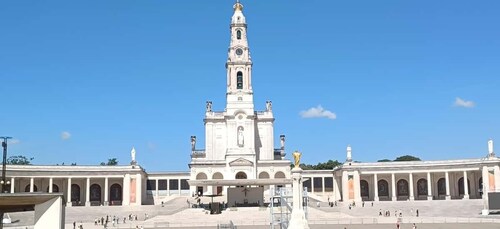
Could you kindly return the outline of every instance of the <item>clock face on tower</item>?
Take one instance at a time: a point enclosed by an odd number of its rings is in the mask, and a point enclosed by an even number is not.
[[[237,55],[242,55],[243,54],[243,50],[241,49],[237,49],[236,52]]]

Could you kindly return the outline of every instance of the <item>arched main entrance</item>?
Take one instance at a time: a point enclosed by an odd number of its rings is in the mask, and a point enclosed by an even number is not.
[[[112,185],[111,185],[110,189],[109,198],[110,202],[109,205],[121,205],[122,203],[122,188],[120,184],[116,183]]]

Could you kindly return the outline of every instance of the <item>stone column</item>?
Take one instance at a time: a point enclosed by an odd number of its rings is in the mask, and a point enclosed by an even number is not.
[[[309,229],[308,223],[305,217],[305,212],[303,211],[302,194],[303,190],[302,179],[302,169],[298,168],[294,168],[292,171],[292,178],[293,182],[292,187],[293,191],[292,196],[293,194],[293,203],[291,216],[288,229]]]
[[[71,188],[72,190],[71,184],[72,186],[72,178],[68,178],[67,183],[68,183],[67,188],[68,186],[67,191],[67,206],[70,207],[72,206],[72,199],[71,201],[72,196],[72,192]]]
[[[341,199],[340,190],[338,186],[338,182],[334,174],[333,179],[333,192],[334,200],[336,201]]]
[[[170,196],[170,179],[167,179],[167,196]],[[194,187],[195,189],[195,193],[197,193],[196,186]]]
[[[310,178],[311,182],[311,188],[310,192],[313,193],[314,193],[314,177],[312,177]]]
[[[487,200],[487,194],[489,191],[489,175],[488,168],[485,166],[483,166],[482,171],[483,190],[483,199]]]
[[[53,191],[53,179],[51,176],[49,179],[49,193],[52,193]]]
[[[374,201],[379,201],[378,186],[378,175],[376,174],[374,174]]]
[[[451,199],[450,192],[449,178],[449,174],[447,170],[445,173],[446,192],[446,200],[450,200]]]
[[[30,178],[30,191],[31,193],[34,192],[34,178]]]
[[[125,174],[123,181],[123,199],[122,204],[123,206],[127,206],[130,205],[130,174]]]
[[[139,172],[136,176],[136,203],[138,206],[142,205],[142,176]]]
[[[411,173],[409,173],[409,197],[410,201],[413,201],[414,199],[414,191],[413,178],[413,174]]]
[[[178,191],[180,197],[181,195],[181,179],[178,179]]]
[[[346,202],[350,200],[349,197],[348,178],[348,175],[346,171],[343,171],[342,174],[342,199],[345,203]]]
[[[359,171],[354,171],[354,194],[356,202],[361,202],[362,200],[360,189],[360,176]]]
[[[107,177],[105,177],[104,192],[104,206],[108,206],[109,204],[109,178]]]
[[[468,180],[467,171],[464,171],[464,178],[463,176],[464,186],[463,184],[464,188],[464,194],[463,199],[469,199],[468,183]]]
[[[322,191],[324,197],[325,189],[325,177],[321,177],[322,183]]]
[[[11,179],[11,188],[10,193],[14,193],[15,191],[15,179],[13,176]]]
[[[159,198],[159,186],[158,188],[159,182],[157,178],[155,181],[156,185],[155,186],[155,192],[156,190],[155,195],[157,201]]]
[[[432,188],[431,175],[429,171],[427,174],[427,188],[428,193],[427,200],[433,200]]]
[[[395,174],[393,173],[391,173],[391,178],[392,194],[392,201],[396,201],[397,199],[396,189],[395,180]]]
[[[85,205],[88,206],[90,206],[90,178],[87,178],[86,181],[86,201]]]
[[[496,192],[500,192],[500,166],[496,165],[494,168],[494,174],[495,186],[495,190]]]

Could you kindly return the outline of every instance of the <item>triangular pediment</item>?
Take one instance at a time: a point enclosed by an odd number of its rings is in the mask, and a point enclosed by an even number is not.
[[[239,158],[229,163],[230,166],[253,166],[253,162],[243,158]]]

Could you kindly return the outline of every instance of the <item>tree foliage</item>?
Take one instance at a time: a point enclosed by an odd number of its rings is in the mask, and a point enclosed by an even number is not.
[[[421,159],[417,157],[410,155],[406,155],[398,157],[394,160],[392,161],[421,161]],[[390,162],[393,160],[385,159],[381,159],[381,160],[376,161],[378,162]]]
[[[118,165],[118,163],[117,158],[110,158],[107,163],[103,162],[100,163],[100,165],[105,166],[113,166]]]
[[[311,165],[302,163],[298,166],[304,170],[330,170],[342,164],[336,160],[335,161],[331,160],[326,161],[328,162],[323,163],[319,163],[316,165]]]
[[[387,159],[382,159],[380,160],[376,161],[378,162],[390,162],[393,160]]]
[[[7,164],[14,165],[31,165],[31,161],[35,158],[34,157],[28,158],[26,156],[18,155],[16,156],[10,156],[7,160]]]
[[[394,161],[421,161],[421,159],[417,157],[409,155],[403,155],[405,156],[401,156],[395,159]]]

